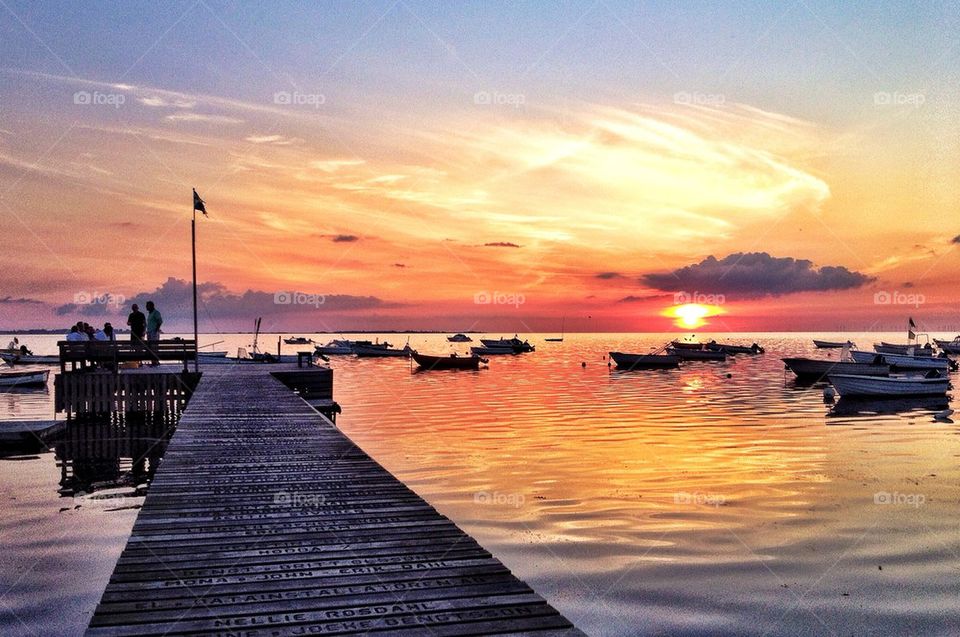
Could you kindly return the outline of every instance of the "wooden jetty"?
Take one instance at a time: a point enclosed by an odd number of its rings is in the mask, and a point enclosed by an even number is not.
[[[373,460],[286,385],[271,372],[287,366],[237,365],[204,370],[152,483],[128,541],[88,629],[91,637],[122,635],[241,635],[245,637],[327,634],[476,635],[502,634],[573,635],[583,634],[471,538]]]

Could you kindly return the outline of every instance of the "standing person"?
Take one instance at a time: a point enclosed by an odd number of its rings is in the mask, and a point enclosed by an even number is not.
[[[131,312],[128,317],[127,324],[130,328],[131,332],[131,341],[135,343],[143,343],[146,331],[146,317],[139,309],[138,304],[133,304]]]
[[[147,315],[146,320],[146,327],[148,344],[152,348],[160,339],[161,326],[163,322],[160,312],[157,310],[153,301],[148,301],[146,304]],[[159,360],[154,356],[152,365],[155,366],[159,365]]]

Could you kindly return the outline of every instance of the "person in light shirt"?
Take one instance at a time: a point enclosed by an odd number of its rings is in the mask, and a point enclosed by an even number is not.
[[[70,333],[67,335],[66,340],[70,342],[86,341],[87,339],[86,335],[80,332],[79,327],[75,324],[71,329]]]

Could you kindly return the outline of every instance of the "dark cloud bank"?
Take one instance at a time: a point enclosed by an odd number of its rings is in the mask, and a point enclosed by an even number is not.
[[[750,298],[766,296],[777,296],[800,292],[842,290],[857,288],[876,279],[841,266],[829,266],[815,267],[811,261],[789,257],[774,257],[764,252],[749,253],[734,253],[720,259],[710,256],[700,262],[670,272],[645,274],[641,278],[641,282],[656,289],[667,291],[675,290],[698,291]]]

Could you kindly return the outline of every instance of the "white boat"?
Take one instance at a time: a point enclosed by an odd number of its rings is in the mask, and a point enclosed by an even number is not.
[[[874,350],[880,353],[884,353],[921,356],[932,356],[934,352],[934,348],[928,343],[923,345],[915,344],[898,344],[883,342],[874,344]]]
[[[816,381],[826,377],[831,373],[838,374],[842,373],[869,376],[889,376],[890,366],[884,362],[865,361],[825,360],[798,357],[782,359],[786,367],[792,371],[802,381]],[[882,355],[874,355],[875,358],[882,360]]]
[[[890,397],[944,395],[949,390],[949,379],[939,375],[935,378],[912,376],[892,376],[888,377],[845,374],[829,374],[828,379],[840,396],[850,397],[855,396]]]
[[[928,356],[915,356],[887,353],[863,352],[865,351],[851,351],[851,355],[857,363],[876,363],[878,358],[896,370],[938,370],[946,372],[955,365],[951,359]]]
[[[409,357],[413,351],[408,344],[403,349],[395,349],[378,345],[357,344],[354,348],[354,353],[359,357]]]
[[[535,351],[535,347],[525,340],[521,341],[516,335],[512,338],[488,339],[481,339],[481,343],[486,347],[495,348],[512,348],[518,353],[531,352]]]
[[[813,339],[813,342],[816,348],[825,349],[839,349],[846,346],[852,348],[856,346],[852,341],[838,342]]]
[[[315,351],[317,354],[330,355],[352,355],[354,352],[353,347],[350,341],[342,340],[333,340],[324,345],[319,345],[315,346]]]
[[[59,355],[44,355],[22,354],[16,351],[7,351],[0,352],[0,358],[6,363],[10,365],[59,365]]]
[[[49,370],[40,370],[6,371],[0,372],[0,387],[17,387],[40,386],[46,386],[49,374]]]
[[[447,337],[447,342],[472,342],[472,338],[463,333],[459,333],[452,336]]]
[[[680,357],[675,355],[630,353],[616,352],[609,352],[609,356],[615,363],[618,368],[631,370],[652,369],[662,369],[675,368],[679,367]]]

